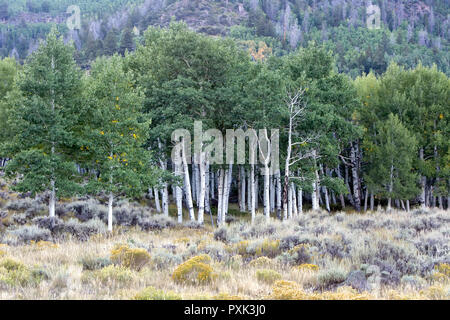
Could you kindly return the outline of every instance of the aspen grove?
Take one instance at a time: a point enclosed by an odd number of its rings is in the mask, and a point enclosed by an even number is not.
[[[0,90],[1,154],[4,171],[14,190],[33,195],[48,193],[48,216],[55,217],[61,197],[106,197],[108,204],[108,230],[113,231],[113,207],[118,199],[129,198],[137,200],[148,197],[156,211],[166,216],[173,215],[180,224],[187,219],[201,224],[224,225],[236,210],[254,222],[259,212],[269,219],[291,220],[310,209],[332,211],[342,210],[373,211],[378,207],[408,211],[415,207],[437,207],[448,210],[450,203],[450,140],[449,119],[450,79],[435,66],[429,68],[419,64],[414,69],[406,69],[392,62],[384,74],[367,73],[353,79],[336,71],[334,54],[314,42],[285,56],[253,57],[232,39],[211,37],[191,31],[185,24],[172,22],[168,28],[149,27],[135,51],[96,59],[88,71],[81,70],[75,62],[73,45],[64,43],[55,27],[37,50],[21,66],[9,57],[0,61],[2,80]],[[235,159],[224,159],[222,165],[211,161],[206,142],[185,141],[184,137],[173,137],[174,130],[183,129],[194,137],[195,121],[201,121],[203,131],[216,130],[224,135],[218,138],[224,150],[236,138],[225,134],[227,129],[260,132],[264,139],[255,140],[247,134],[247,144],[265,144],[266,156],[245,151],[245,163],[236,163]],[[272,170],[268,155],[273,147],[274,137],[269,129],[277,129],[279,133],[279,168]],[[181,143],[179,164],[171,160],[175,140]],[[263,161],[249,163],[254,156]]]

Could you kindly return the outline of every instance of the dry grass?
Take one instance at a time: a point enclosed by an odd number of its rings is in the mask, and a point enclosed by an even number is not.
[[[346,214],[342,213],[332,216],[325,213],[308,212],[298,219],[286,222],[273,221],[269,224],[260,223],[252,228],[246,223],[235,223],[226,228],[230,241],[216,241],[211,226],[197,230],[181,227],[145,232],[137,228],[124,228],[110,236],[95,235],[85,242],[66,240],[56,244],[40,242],[17,246],[0,245],[0,262],[6,259],[13,259],[29,267],[42,269],[49,276],[36,285],[13,286],[0,283],[0,299],[132,299],[146,288],[153,287],[152,292],[170,292],[168,298],[172,295],[184,299],[224,299],[228,298],[266,299],[449,299],[450,287],[448,269],[443,262],[439,270],[417,271],[422,266],[413,264],[415,277],[420,280],[420,286],[411,285],[404,276],[400,283],[376,285],[359,292],[342,282],[332,284],[335,278],[364,267],[364,258],[378,254],[377,244],[386,242],[402,252],[410,253],[417,261],[405,261],[405,264],[432,261],[439,268],[438,262],[449,258],[448,251],[435,257],[430,257],[416,249],[415,242],[430,236],[441,237],[441,241],[448,244],[448,211],[419,214],[399,212],[391,213]],[[151,261],[138,271],[111,265],[99,270],[83,270],[83,261],[99,259],[110,260],[111,250],[118,244],[127,244],[133,247],[148,250]],[[172,273],[178,265],[194,256],[206,253],[212,257],[210,265],[214,271],[213,281],[203,284],[173,280]],[[295,253],[297,249],[281,248],[278,257],[260,257],[261,253],[257,248],[253,255],[252,246],[256,248],[267,239],[282,246],[288,237],[299,239],[303,236],[311,243],[306,245],[311,260],[304,263],[289,262],[281,256]],[[286,284],[270,281],[257,281],[257,274],[260,269],[274,270],[282,275],[282,281],[290,281]],[[432,217],[437,218],[441,225],[434,228],[421,230],[420,220]],[[238,255],[235,249],[237,241],[247,241],[246,256]],[[417,231],[410,239],[399,238],[401,231],[416,227]],[[374,220],[373,224],[361,220]],[[264,234],[268,226],[270,231]],[[388,251],[388,255],[397,253]]]

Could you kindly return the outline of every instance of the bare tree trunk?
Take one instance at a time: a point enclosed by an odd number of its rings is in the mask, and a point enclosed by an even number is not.
[[[187,207],[188,205],[189,216],[191,221],[195,221],[195,216],[193,203],[191,189],[191,185],[190,181],[189,170],[187,161],[186,154],[184,139],[183,138],[182,145],[182,159],[184,175],[184,180],[186,197]]]
[[[218,174],[218,200],[217,219],[217,224],[220,226],[225,219],[222,219],[223,211],[223,204],[224,184],[224,176],[225,172],[223,168],[220,168]]]
[[[391,196],[393,189],[393,172],[394,168],[392,164],[391,163],[390,176],[389,191],[390,195],[388,199],[388,203],[387,210],[390,211],[391,209]]]
[[[161,209],[159,197],[159,190],[155,188],[154,193],[156,211],[159,213],[161,213]]]
[[[406,211],[409,212],[410,212],[410,201],[408,200],[406,200]]]
[[[426,206],[426,178],[425,176],[421,176],[421,187],[422,191],[420,196],[419,199],[419,203],[420,203],[422,208],[425,208]],[[419,156],[420,160],[424,161],[424,150],[422,147],[419,151]]]
[[[364,200],[364,211],[367,211],[368,201],[368,189],[366,188]]]
[[[176,185],[175,188],[175,196],[176,200],[177,212],[178,223],[182,223],[183,221],[183,217],[182,194],[182,189],[180,186]],[[175,176],[180,177],[182,174],[181,169],[181,165],[177,164],[174,164]]]
[[[256,213],[256,190],[255,171],[255,164],[251,164],[250,180],[251,188],[251,220],[253,224],[255,219]]]
[[[56,181],[52,179],[51,182],[51,187],[49,203],[49,216],[51,217],[55,217],[56,201],[55,182]]]
[[[226,187],[224,194],[224,209],[225,217],[228,213],[229,201],[229,196],[231,191],[232,179],[233,165],[234,164],[230,163],[228,168],[226,171],[226,183],[225,187]]]
[[[276,209],[277,217],[280,218],[281,218],[281,212],[282,194],[281,179],[281,175],[280,170],[277,170],[275,178],[276,180]]]
[[[267,221],[271,220],[270,219],[270,207],[271,209],[270,200],[270,171],[269,167],[268,162],[265,162],[264,167],[264,189],[263,193],[264,209],[264,214],[266,218]]]
[[[153,192],[152,188],[149,188],[148,191],[148,195],[149,199],[153,199],[154,198],[153,193]]]
[[[292,209],[293,204],[292,203],[293,197],[292,192],[293,194],[291,186],[288,185],[288,194],[287,213],[287,217],[288,219],[292,219],[292,215],[293,207]]]
[[[298,209],[297,202],[296,187],[294,183],[292,181],[291,185],[292,191],[292,207],[293,215],[294,217],[298,217]]]
[[[211,213],[210,200],[210,167],[208,159],[206,159],[206,170],[205,177],[206,175],[205,182],[205,212],[210,214]]]
[[[348,166],[346,165],[344,165],[345,175],[345,181],[348,191],[348,199],[351,205],[354,206],[354,201],[351,188],[350,189],[349,178]]]
[[[272,214],[275,210],[275,179],[274,175],[271,175],[270,180],[270,211]]]
[[[255,209],[258,210],[259,208],[259,177],[257,171],[258,173],[258,168],[256,168],[255,173]]]
[[[303,213],[302,200],[303,202],[303,193],[302,189],[298,187],[297,192],[297,202],[298,208],[297,210],[299,215]]]
[[[374,211],[374,195],[375,194],[371,193],[370,200],[370,210],[373,211]]]
[[[242,164],[240,167],[240,188],[239,192],[241,196],[240,199],[241,199],[240,206],[240,210],[241,212],[245,212],[246,210],[246,177],[245,168]]]
[[[210,197],[211,199],[215,199],[215,174],[213,170],[210,170]]]
[[[206,156],[205,152],[201,151],[199,156],[200,156],[199,162],[200,176],[200,190],[198,206],[198,222],[203,225],[204,219],[205,202],[206,182]]]
[[[252,209],[252,189],[251,174],[251,170],[248,170],[247,173],[247,202],[248,210],[251,211]]]
[[[357,155],[358,151],[358,145],[353,145],[352,143],[351,150],[351,156],[352,170],[353,192],[354,196],[353,197],[355,210],[359,212],[361,209],[361,201],[359,184],[358,163]]]
[[[330,207],[329,198],[328,189],[324,186],[322,187],[325,197],[325,203],[326,209],[329,213],[331,211]],[[320,164],[320,169],[322,176],[325,176],[324,169],[323,171],[323,166],[324,165]]]
[[[345,207],[345,201],[344,196],[341,192],[339,195],[339,196],[341,204],[341,208],[344,209]],[[340,167],[338,164],[338,167],[336,169],[337,174],[339,179],[342,179],[341,170],[340,172]],[[347,185],[348,187],[348,184]]]
[[[108,202],[108,231],[111,232],[113,231],[113,223],[112,225],[113,219],[113,194],[114,193],[110,192]]]

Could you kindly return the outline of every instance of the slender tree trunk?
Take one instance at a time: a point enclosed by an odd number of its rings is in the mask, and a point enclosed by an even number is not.
[[[205,177],[206,175],[205,184],[205,212],[209,213],[209,214],[211,213],[210,202],[210,167],[209,162],[206,158],[206,172]]]
[[[182,223],[183,221],[183,217],[182,192],[182,188],[176,184],[175,189],[175,194],[177,210],[177,215],[178,223]],[[174,164],[175,176],[179,177],[182,176],[182,166],[179,164]]]
[[[298,208],[297,210],[299,215],[303,213],[303,208],[302,204],[303,200],[303,192],[301,188],[299,187],[298,186],[297,193],[297,202]]]
[[[374,211],[374,195],[375,194],[371,193],[370,200],[370,210],[373,211]]]
[[[393,172],[394,168],[392,164],[391,163],[390,175],[389,192],[388,204],[387,209],[389,212],[391,209],[391,197],[393,189]]]
[[[408,200],[406,200],[406,211],[409,212],[410,212],[410,201]]]
[[[271,220],[270,219],[270,207],[271,209],[270,200],[270,171],[268,163],[268,161],[265,161],[264,166],[264,187],[263,192],[264,210],[264,214],[266,218],[267,221]]]
[[[424,209],[426,206],[426,178],[425,176],[421,176],[421,187],[422,191],[420,196],[419,199],[419,203],[420,203],[422,208]],[[424,150],[422,147],[419,151],[419,156],[420,160],[424,161]]]
[[[229,201],[229,198],[231,190],[232,180],[233,164],[230,163],[228,168],[226,171],[226,183],[225,187],[226,187],[224,194],[224,207],[225,217],[228,213]]]
[[[182,149],[182,160],[183,164],[184,178],[187,206],[188,206],[189,216],[191,221],[195,221],[195,216],[193,203],[191,189],[191,185],[190,181],[189,170],[187,161],[186,154],[184,139],[183,138]]]
[[[215,199],[215,174],[213,170],[210,170],[210,197],[211,199]]]
[[[153,192],[152,188],[149,188],[148,191],[148,195],[149,199],[153,199],[154,198],[153,193]]]
[[[108,202],[108,231],[111,232],[113,231],[113,194],[114,193],[110,192]]]
[[[292,207],[293,215],[294,217],[298,217],[298,209],[297,202],[296,187],[294,183],[292,182],[291,181],[292,197]]]
[[[275,180],[276,178],[276,213],[278,218],[281,219],[281,213],[282,195],[281,178],[281,174],[279,169],[278,168],[276,175]]]
[[[221,168],[218,173],[218,200],[217,219],[217,225],[221,225],[224,220],[223,218],[222,220],[223,210],[223,204],[224,184],[224,174],[225,172],[223,168]]]
[[[252,188],[251,173],[251,169],[247,171],[247,206],[249,211],[251,212],[252,210]]]
[[[345,181],[348,191],[348,199],[351,205],[354,206],[354,201],[351,188],[350,189],[349,178],[348,166],[346,165],[344,165],[345,175]]]
[[[250,180],[251,188],[251,220],[253,224],[256,216],[256,198],[257,194],[256,193],[255,168],[255,164],[251,164]]]
[[[364,200],[364,211],[367,211],[368,201],[368,189],[366,188]]]
[[[200,152],[199,166],[200,184],[200,190],[198,206],[198,222],[203,225],[204,219],[205,202],[206,182],[206,158],[205,160],[206,155],[205,152]]]
[[[346,208],[345,207],[345,201],[344,196],[341,192],[339,195],[341,206],[342,209]],[[338,167],[336,169],[337,174],[339,179],[342,179],[342,177],[340,169],[340,165],[338,165]],[[348,187],[348,184],[347,185]]]
[[[258,168],[256,168],[255,173],[255,209],[258,210],[259,208],[259,177],[257,173],[258,172]]]
[[[326,209],[329,213],[331,211],[330,207],[329,196],[328,189],[324,186],[322,187],[325,197],[325,203]],[[324,165],[320,164],[320,169],[322,176],[325,176],[324,169],[323,171],[323,166]]]
[[[246,210],[246,195],[245,197],[246,191],[246,176],[245,169],[243,165],[241,165],[240,168],[240,188],[239,192],[241,195],[240,200],[240,210],[241,212],[245,212]]]
[[[55,185],[55,181],[53,180],[51,180],[51,188],[49,202],[49,216],[51,217],[55,217],[56,199]]]
[[[155,187],[154,193],[155,203],[156,211],[159,213],[161,213],[161,209],[159,197],[159,189],[158,191]]]
[[[270,180],[270,211],[272,214],[275,210],[275,179],[274,175],[271,175]]]
[[[357,144],[353,145],[352,143],[351,150],[352,175],[353,187],[353,192],[354,196],[353,197],[355,210],[359,212],[361,209],[361,201],[359,184],[358,163],[357,154],[358,150],[358,146]]]
[[[292,219],[293,205],[293,199],[292,190],[291,186],[288,185],[288,194],[287,213],[287,217],[288,219]]]

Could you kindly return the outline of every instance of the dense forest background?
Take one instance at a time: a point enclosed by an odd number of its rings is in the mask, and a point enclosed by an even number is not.
[[[372,1],[356,0],[240,0],[215,1],[195,0],[99,0],[95,1],[75,0],[22,0],[10,1],[0,0],[0,57],[12,56],[21,62],[38,47],[39,43],[49,32],[52,24],[56,23],[67,41],[73,39],[77,49],[76,58],[78,64],[87,68],[96,57],[134,50],[137,42],[141,42],[143,32],[150,26],[167,26],[172,19],[185,21],[190,27],[201,33],[216,36],[229,36],[239,41],[241,45],[250,50],[254,59],[264,59],[270,55],[283,55],[293,51],[300,46],[305,48],[311,40],[322,43],[335,54],[338,71],[347,73],[353,78],[372,69],[377,75],[385,72],[388,65],[392,60],[405,67],[414,67],[421,61],[426,67],[434,64],[445,73],[449,75],[449,2],[444,0],[409,0],[405,1],[391,0],[376,0]],[[381,29],[372,30],[366,27],[366,5],[371,3],[379,5],[381,13]],[[66,20],[71,15],[65,12],[70,5],[79,5],[81,13],[81,30],[68,30]]]

